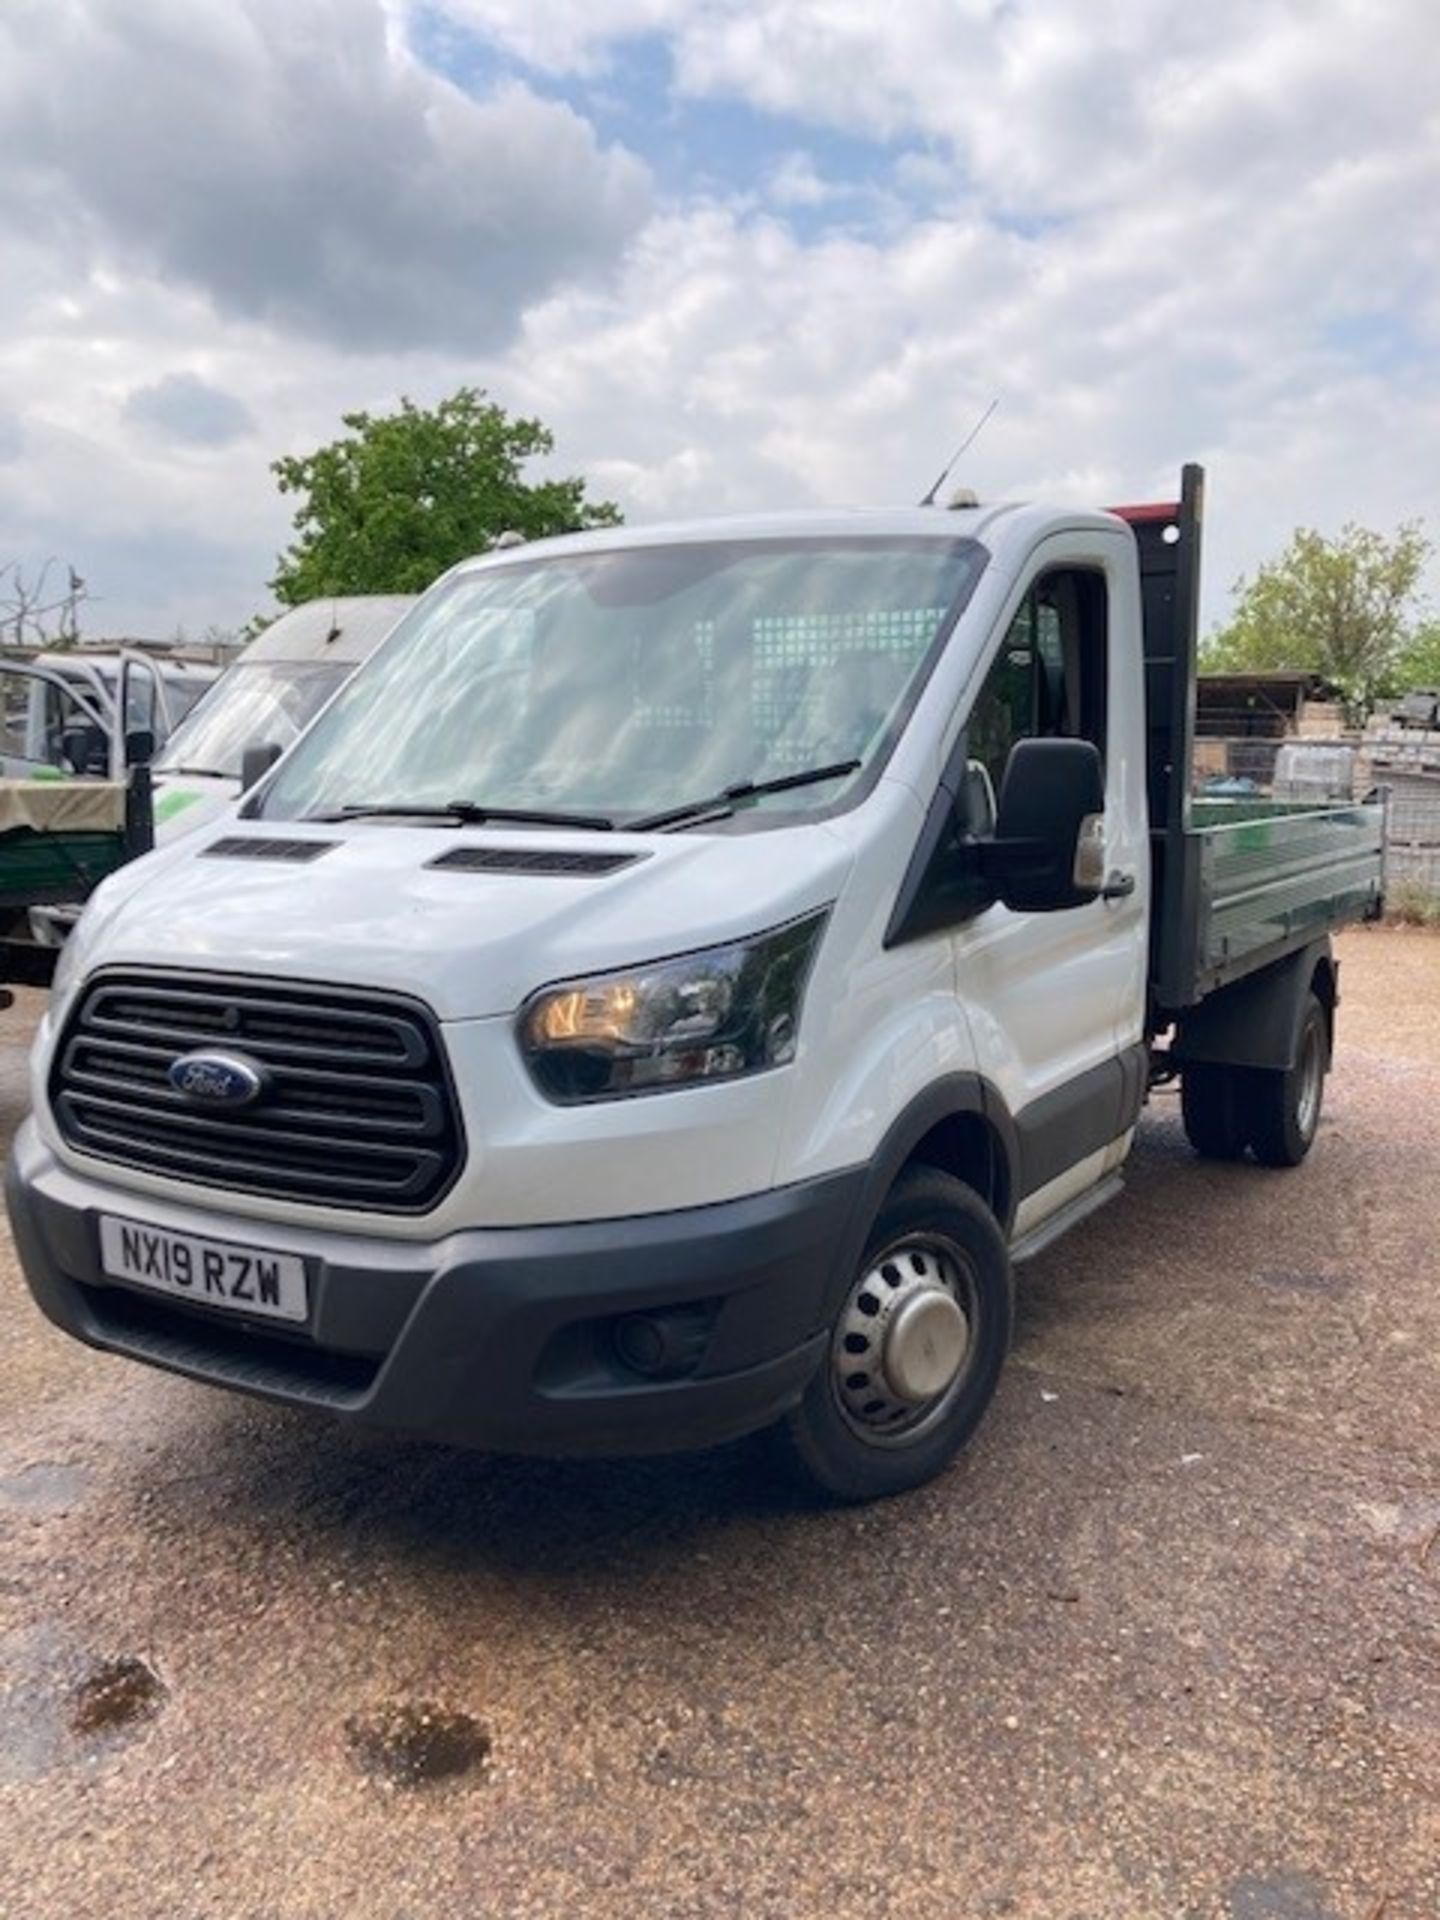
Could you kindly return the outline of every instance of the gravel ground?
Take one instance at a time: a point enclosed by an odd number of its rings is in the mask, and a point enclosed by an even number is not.
[[[968,1455],[932,1489],[867,1511],[806,1512],[764,1482],[749,1448],[649,1464],[536,1465],[357,1438],[82,1350],[43,1325],[0,1246],[0,1916],[245,1920],[779,1917],[1071,1920],[1438,1920],[1440,1894],[1440,937],[1370,929],[1347,936],[1340,1052],[1318,1150],[1296,1173],[1202,1165],[1185,1148],[1172,1095],[1144,1122],[1126,1196],[1025,1269],[1017,1347],[995,1409]],[[32,1000],[0,1019],[0,1106],[7,1131],[19,1116]]]

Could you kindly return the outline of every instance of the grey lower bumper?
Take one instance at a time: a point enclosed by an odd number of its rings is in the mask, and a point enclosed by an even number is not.
[[[285,1402],[327,1409],[343,1419],[509,1452],[571,1454],[663,1451],[709,1444],[763,1426],[797,1400],[823,1355],[829,1311],[865,1179],[862,1169],[701,1209],[568,1226],[471,1230],[421,1244],[270,1225],[128,1193],[60,1166],[28,1121],[17,1138],[7,1172],[7,1196],[17,1247],[35,1299],[53,1323],[89,1344],[224,1386]],[[97,1219],[103,1211],[158,1227],[298,1254],[306,1263],[311,1309],[306,1327],[292,1331],[108,1281],[100,1270]],[[680,1368],[655,1379],[626,1366],[615,1336],[619,1323],[636,1314],[682,1330]]]

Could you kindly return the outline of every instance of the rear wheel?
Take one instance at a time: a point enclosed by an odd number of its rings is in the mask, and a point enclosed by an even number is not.
[[[827,1355],[801,1402],[772,1432],[785,1466],[810,1492],[838,1500],[861,1501],[915,1488],[938,1473],[971,1435],[993,1395],[1011,1336],[1012,1294],[1008,1250],[997,1220],[976,1194],[957,1179],[935,1169],[914,1168],[901,1175],[880,1212],[831,1331]]]
[[[1183,1069],[1181,1084],[1182,1119],[1187,1137],[1194,1150],[1203,1157],[1220,1160],[1235,1160],[1243,1156],[1247,1143],[1244,1096],[1241,1070],[1232,1067],[1196,1063]]]
[[[1324,1007],[1313,993],[1308,995],[1293,1066],[1281,1072],[1254,1072],[1246,1110],[1249,1143],[1260,1163],[1274,1167],[1297,1166],[1307,1155],[1318,1128],[1329,1061],[1329,1033]]]

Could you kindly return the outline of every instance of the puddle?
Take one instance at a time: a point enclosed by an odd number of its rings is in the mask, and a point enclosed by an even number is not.
[[[132,1656],[87,1662],[64,1631],[46,1624],[0,1636],[0,1785],[29,1781],[80,1760],[90,1761],[123,1748],[154,1718],[167,1697],[165,1685],[146,1662]]]
[[[390,1703],[370,1714],[352,1716],[345,1722],[345,1737],[352,1757],[363,1774],[390,1785],[410,1788],[451,1781],[486,1769],[492,1748],[491,1734],[469,1714],[453,1712],[430,1703]]]
[[[61,1512],[76,1504],[88,1489],[92,1476],[88,1469],[63,1463],[42,1461],[33,1463],[13,1473],[0,1475],[0,1505],[33,1512]]]
[[[145,1661],[132,1656],[124,1656],[97,1664],[73,1690],[70,1697],[69,1724],[73,1733],[85,1737],[126,1729],[155,1716],[167,1696],[165,1686]]]

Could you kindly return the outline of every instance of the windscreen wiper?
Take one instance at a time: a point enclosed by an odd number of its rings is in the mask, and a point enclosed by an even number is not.
[[[462,825],[480,825],[496,822],[593,830],[613,830],[616,824],[609,816],[562,811],[487,806],[466,800],[458,800],[440,805],[412,804],[353,804],[332,811],[304,816],[309,820],[332,823],[368,818],[450,820]]]
[[[185,777],[235,778],[233,774],[219,768],[184,765],[163,764],[154,766],[153,770],[156,775],[177,775]]]
[[[625,824],[628,831],[663,830],[690,824],[703,819],[722,818],[733,812],[737,802],[843,777],[857,770],[863,764],[857,757],[761,781],[748,780],[735,783],[707,798],[648,815]]]

